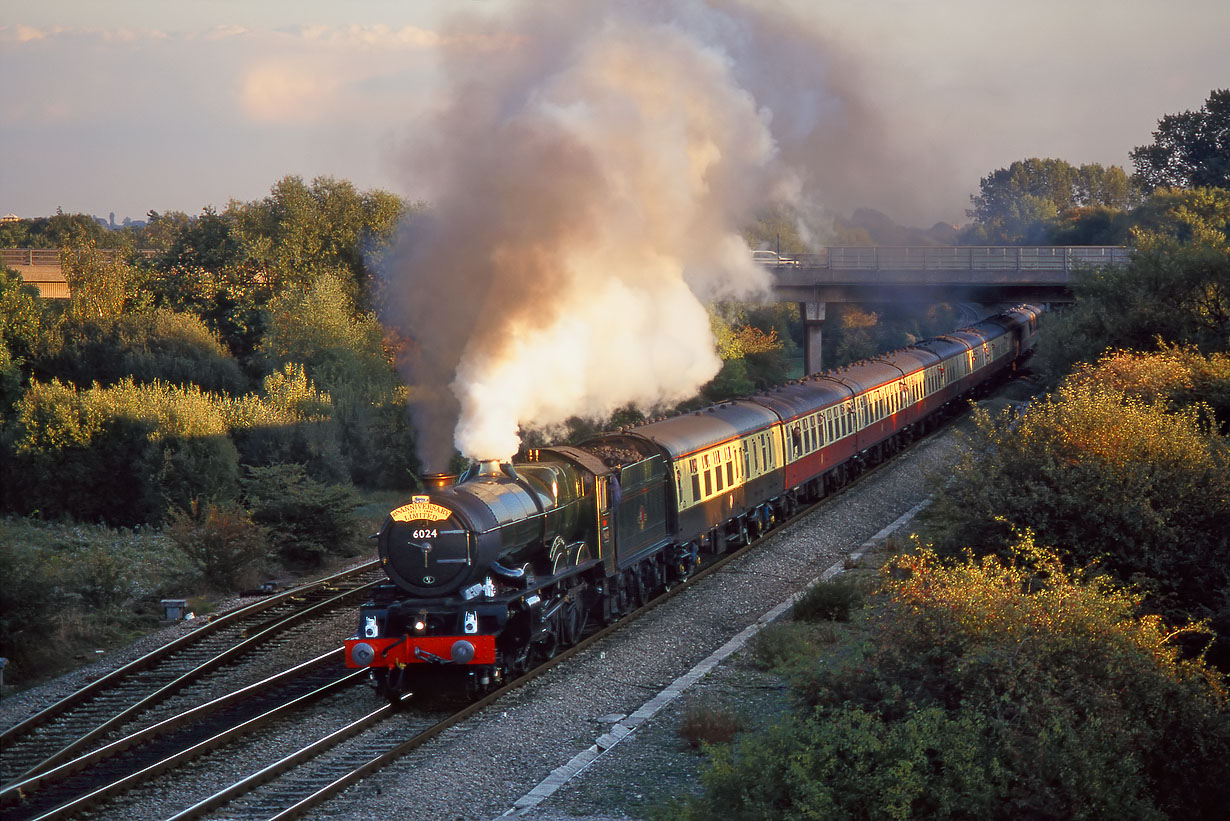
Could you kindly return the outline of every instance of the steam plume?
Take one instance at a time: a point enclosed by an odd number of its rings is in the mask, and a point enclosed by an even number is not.
[[[408,145],[407,168],[411,184],[425,188],[430,210],[404,225],[391,275],[395,317],[416,344],[408,369],[424,465],[441,469],[455,447],[472,459],[508,458],[519,446],[518,428],[554,425],[574,415],[602,416],[630,403],[645,406],[690,397],[719,370],[704,303],[715,298],[762,294],[767,274],[753,263],[739,231],[765,202],[796,197],[799,178],[782,162],[783,148],[774,131],[783,129],[789,152],[816,140],[825,104],[820,88],[798,89],[816,77],[798,70],[805,36],[750,6],[679,0],[672,2],[580,2],[528,5],[500,24],[506,48],[453,55],[446,66],[448,100]],[[779,117],[761,99],[788,100],[795,109]]]

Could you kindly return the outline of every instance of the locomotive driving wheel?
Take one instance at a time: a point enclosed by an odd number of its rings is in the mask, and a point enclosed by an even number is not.
[[[571,596],[561,611],[560,621],[561,627],[560,632],[563,643],[567,646],[574,645],[580,640],[588,621],[588,614],[584,604],[577,598]]]
[[[548,623],[545,635],[530,646],[530,654],[533,664],[537,664],[549,660],[555,656],[561,646],[559,617],[557,616]]]

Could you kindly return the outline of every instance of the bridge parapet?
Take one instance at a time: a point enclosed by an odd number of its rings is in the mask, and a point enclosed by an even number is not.
[[[800,255],[778,267],[798,267],[834,270],[905,270],[938,271],[960,270],[1069,271],[1077,267],[1097,267],[1113,264],[1126,264],[1130,259],[1130,249],[1120,246],[938,246],[903,247],[875,246],[826,247],[821,253]]]

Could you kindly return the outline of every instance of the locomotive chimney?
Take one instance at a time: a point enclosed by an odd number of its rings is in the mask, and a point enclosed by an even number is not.
[[[499,459],[481,460],[477,463],[475,473],[478,476],[499,476],[503,475],[501,469]]]
[[[436,490],[446,488],[452,486],[458,478],[457,474],[445,473],[429,473],[422,476],[422,481],[426,489],[431,490]]]

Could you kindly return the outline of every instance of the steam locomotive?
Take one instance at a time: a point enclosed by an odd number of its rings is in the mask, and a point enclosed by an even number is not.
[[[751,540],[794,512],[799,504],[817,500],[900,448],[958,403],[1008,373],[1033,349],[1041,308],[1023,304],[961,330],[834,371],[813,375],[758,395],[598,436],[580,445],[532,450],[512,463],[476,462],[461,477],[434,475],[426,492],[391,512],[378,534],[379,559],[389,578],[360,609],[357,635],[344,642],[347,667],[371,669],[376,688],[391,699],[441,677],[477,693],[490,689],[578,640],[592,621],[610,623],[691,574],[706,558]]]

